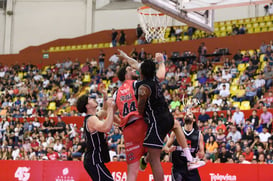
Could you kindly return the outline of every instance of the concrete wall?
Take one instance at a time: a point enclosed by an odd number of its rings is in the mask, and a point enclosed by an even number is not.
[[[60,38],[74,37],[84,35],[85,31],[85,4],[83,0],[67,0],[66,2],[61,0],[50,1],[42,0],[31,1],[23,0],[17,0],[14,6],[14,18],[13,27],[12,48],[11,52],[18,52],[18,50],[31,45],[36,45]]]
[[[136,9],[129,9],[125,10],[97,10],[95,13],[95,24],[94,28],[95,32],[98,31],[115,28],[116,29],[121,29],[136,28],[136,27],[139,22],[138,14],[137,13]]]
[[[97,10],[92,13],[92,9],[95,9],[92,4],[93,0],[7,0],[13,2],[12,9],[13,7],[13,13],[12,18],[9,17],[9,28],[5,28],[7,24],[5,16],[0,11],[0,54],[18,53],[22,49],[34,45],[39,45],[56,39],[65,38],[72,38],[103,30],[115,28],[116,29],[122,29],[135,28],[139,21],[136,9],[114,10]],[[264,15],[263,5],[260,5],[256,10],[254,6],[248,7],[242,7],[227,9],[216,10],[216,21],[231,19],[235,19],[258,16]],[[178,25],[182,23],[173,20],[173,25]],[[5,30],[10,30],[7,37],[4,33]],[[6,46],[2,45],[4,40]],[[105,2],[108,0],[102,0]]]
[[[0,55],[2,51],[3,53],[4,43],[4,38],[5,26],[3,26],[5,23],[5,17],[3,9],[0,9]]]

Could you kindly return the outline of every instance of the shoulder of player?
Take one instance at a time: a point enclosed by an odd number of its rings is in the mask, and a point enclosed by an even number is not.
[[[100,121],[96,115],[94,115],[90,116],[87,120],[87,124],[86,122],[89,133],[90,132],[94,132],[97,130],[94,129],[94,125],[98,123],[98,121]]]
[[[138,89],[138,95],[145,96],[150,96],[151,92],[152,92],[150,86],[146,84],[142,84]]]

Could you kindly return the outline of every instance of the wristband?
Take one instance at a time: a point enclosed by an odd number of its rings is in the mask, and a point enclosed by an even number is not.
[[[164,63],[164,60],[160,61],[159,60],[158,64]]]

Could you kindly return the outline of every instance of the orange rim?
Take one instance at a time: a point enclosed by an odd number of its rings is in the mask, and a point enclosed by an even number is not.
[[[147,6],[144,6],[139,8],[138,7],[137,12],[142,15],[146,15],[147,17],[147,15],[156,16],[164,16],[165,14],[159,12],[157,13],[145,13],[141,11],[148,9],[152,9],[151,8]]]

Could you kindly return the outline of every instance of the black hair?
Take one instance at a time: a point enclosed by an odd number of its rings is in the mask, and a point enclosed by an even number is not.
[[[144,60],[142,64],[141,65],[140,70],[141,68],[141,74],[142,74],[144,79],[153,79],[156,74],[156,65],[153,61],[149,60]]]
[[[87,111],[86,105],[88,104],[88,95],[82,95],[82,96],[78,98],[76,106],[77,106],[77,108],[78,112],[82,113],[86,113]]]
[[[126,66],[121,67],[118,72],[117,74],[118,78],[121,82],[125,81],[126,69],[128,65],[124,65]]]
[[[184,120],[185,124],[191,124],[193,120],[191,120],[193,119],[187,116]]]
[[[195,120],[194,122],[195,119],[195,117],[193,114],[193,118],[191,118],[187,116],[186,117],[184,120],[184,123],[187,124],[193,123],[193,128],[197,130],[200,128],[198,126]]]

